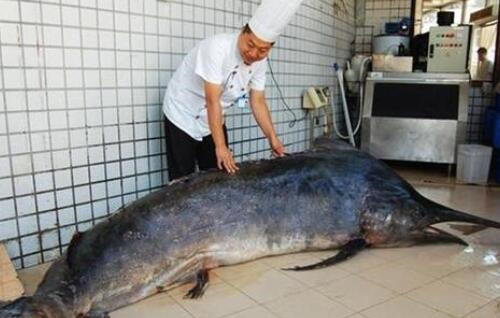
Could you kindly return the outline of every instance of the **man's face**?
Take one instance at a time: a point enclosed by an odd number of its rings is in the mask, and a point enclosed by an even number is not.
[[[482,62],[486,60],[486,53],[481,51],[482,52],[478,52],[478,57],[479,61],[481,61]]]
[[[257,37],[251,32],[248,33],[242,32],[239,37],[238,44],[239,51],[242,58],[245,64],[249,65],[255,62],[263,59],[267,57],[272,47],[272,44],[261,40]]]

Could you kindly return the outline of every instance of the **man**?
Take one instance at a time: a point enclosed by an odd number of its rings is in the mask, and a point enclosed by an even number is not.
[[[483,80],[487,81],[492,80],[493,72],[493,63],[489,60],[487,58],[487,50],[485,47],[481,47],[477,50],[478,58],[478,64],[476,78],[478,80]]]
[[[217,167],[234,174],[238,169],[231,152],[228,147],[227,132],[224,123],[224,111],[235,103],[248,96],[253,115],[268,140],[274,156],[284,156],[284,148],[275,131],[265,98],[266,60],[274,43],[303,0],[264,0],[250,21],[238,34],[219,34],[202,41],[188,53],[170,81],[164,98],[163,109],[165,116],[165,127],[169,176],[171,180],[176,179],[194,172],[197,164],[200,170],[204,170]]]

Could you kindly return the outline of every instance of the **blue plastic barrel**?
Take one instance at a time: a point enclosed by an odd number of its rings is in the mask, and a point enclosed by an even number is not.
[[[498,183],[500,183],[500,149],[494,149],[492,162],[491,166],[493,166],[491,168],[494,174],[495,181]]]
[[[497,113],[496,109],[492,107],[488,107],[485,111],[484,124],[483,143],[487,145],[492,145],[493,133],[495,118],[496,113]]]
[[[500,111],[500,93],[496,93],[495,100],[495,107],[497,111]]]
[[[492,143],[493,147],[497,149],[500,148],[500,111],[495,111],[494,116],[493,114],[492,133]]]

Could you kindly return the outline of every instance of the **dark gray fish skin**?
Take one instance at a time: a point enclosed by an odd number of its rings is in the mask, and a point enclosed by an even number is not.
[[[241,164],[237,175],[214,172],[199,173],[174,183],[121,209],[115,214],[86,232],[75,235],[66,253],[50,267],[34,296],[21,298],[0,309],[0,318],[27,317],[43,318],[80,317],[106,317],[106,313],[144,298],[166,288],[194,280],[202,270],[243,262],[266,256],[304,251],[331,249],[348,246],[360,249],[365,246],[399,246],[422,242],[446,241],[461,242],[458,238],[428,229],[430,225],[444,221],[463,221],[500,228],[500,224],[449,209],[424,198],[382,162],[343,143],[321,140],[314,150],[283,158]]]

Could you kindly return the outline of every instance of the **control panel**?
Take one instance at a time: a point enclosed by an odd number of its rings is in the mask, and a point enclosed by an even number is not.
[[[431,27],[429,33],[428,57],[427,72],[446,73],[464,73],[468,72],[471,30],[471,26],[450,26],[443,27]]]

